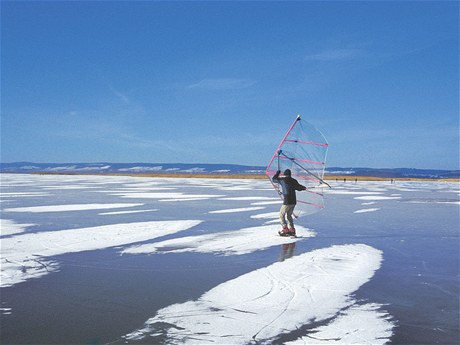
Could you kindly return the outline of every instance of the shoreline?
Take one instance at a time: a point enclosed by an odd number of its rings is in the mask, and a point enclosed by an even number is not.
[[[166,173],[140,173],[136,174],[130,173],[98,173],[54,172],[32,172],[28,173],[20,172],[2,172],[1,174],[16,174],[39,175],[63,175],[86,176],[119,176],[138,177],[161,178],[198,178],[221,179],[256,179],[258,180],[267,179],[267,175],[257,174],[200,174],[174,173],[170,174]],[[446,182],[460,182],[460,178],[439,178],[405,177],[388,177],[366,176],[334,175],[328,175],[323,178],[327,181],[348,182],[354,183],[361,181],[423,181]]]

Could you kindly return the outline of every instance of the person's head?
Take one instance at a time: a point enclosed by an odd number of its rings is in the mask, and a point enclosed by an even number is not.
[[[287,176],[291,176],[291,170],[290,169],[286,169],[284,172],[284,175]]]

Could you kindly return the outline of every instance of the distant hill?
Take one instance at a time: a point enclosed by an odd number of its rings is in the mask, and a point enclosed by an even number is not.
[[[447,170],[425,169],[403,168],[380,169],[376,168],[344,168],[332,167],[327,169],[326,175],[355,176],[367,176],[372,177],[395,178],[431,178],[435,179],[450,178],[460,178],[460,170]]]
[[[15,162],[13,163],[0,163],[0,172],[5,173],[74,173],[105,174],[103,173],[122,174],[143,174],[147,173],[184,174],[264,174],[266,167],[258,166],[252,166],[229,164],[198,164],[164,163],[51,163]],[[392,178],[460,178],[460,170],[413,169],[409,168],[380,169],[372,168],[351,168],[332,167],[327,168],[326,175],[333,176],[362,176]]]

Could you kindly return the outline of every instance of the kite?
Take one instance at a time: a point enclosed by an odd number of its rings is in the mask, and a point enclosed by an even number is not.
[[[266,169],[266,174],[279,195],[283,199],[282,189],[279,184],[272,180],[277,170],[283,171],[290,168],[293,178],[297,179],[300,184],[306,186],[307,190],[297,193],[297,204],[294,215],[296,217],[312,214],[319,211],[324,208],[323,188],[326,187],[332,188],[323,179],[325,169],[328,146],[329,146],[323,134],[310,124],[298,116],[284,136],[269,163]]]

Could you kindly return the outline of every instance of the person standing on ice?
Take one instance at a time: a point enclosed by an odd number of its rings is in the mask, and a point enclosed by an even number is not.
[[[284,172],[284,177],[279,176],[281,172],[279,169],[276,173],[272,178],[273,182],[280,184],[282,189],[283,199],[283,204],[280,210],[279,216],[281,221],[282,229],[279,233],[280,236],[295,236],[296,232],[294,226],[293,218],[292,216],[297,202],[296,195],[296,190],[301,191],[306,190],[306,187],[302,185],[295,179],[291,177],[291,170],[287,168]]]

